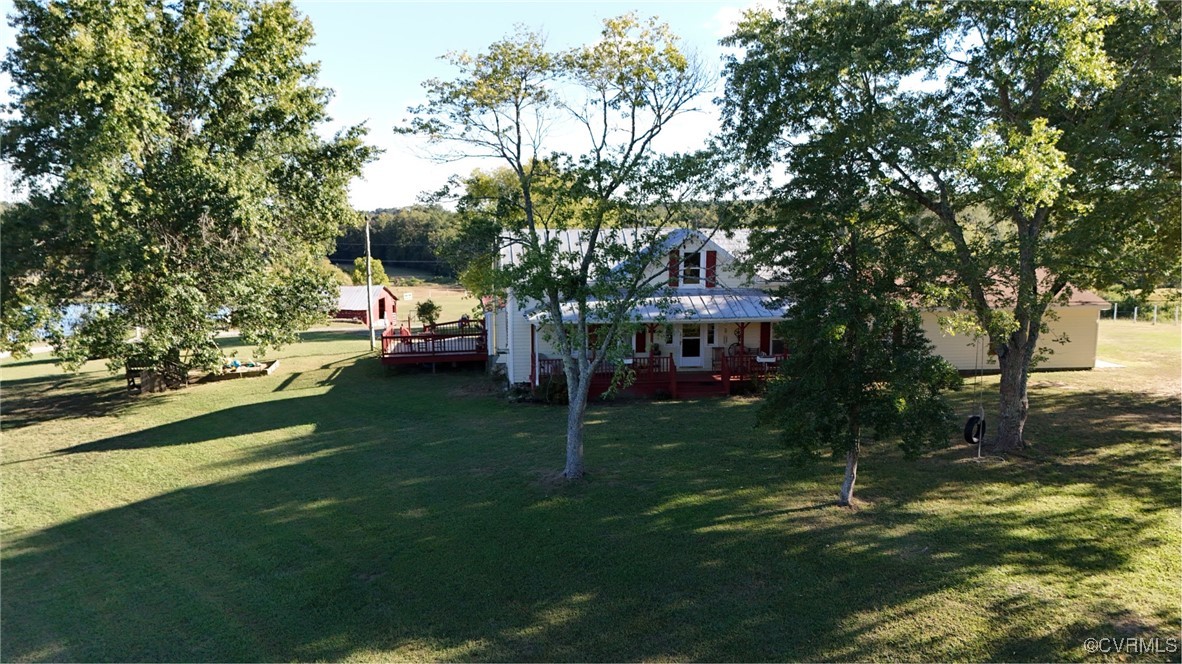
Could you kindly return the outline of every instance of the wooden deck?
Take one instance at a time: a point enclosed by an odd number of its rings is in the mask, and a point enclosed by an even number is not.
[[[451,321],[427,327],[423,332],[415,334],[399,334],[397,330],[388,330],[382,335],[381,362],[386,365],[433,364],[443,362],[486,362],[488,358],[486,330],[480,321]]]
[[[760,357],[753,355],[725,356],[716,359],[711,368],[679,368],[670,356],[636,356],[625,362],[632,374],[632,380],[622,393],[653,397],[662,396],[675,399],[702,396],[725,396],[731,394],[742,383],[752,380],[764,380],[778,370],[779,362],[787,356],[782,354],[769,357]],[[596,371],[592,379],[591,391],[593,395],[601,394],[609,388],[615,376],[616,365],[606,363]],[[562,359],[539,359],[537,365],[537,385],[563,374]]]

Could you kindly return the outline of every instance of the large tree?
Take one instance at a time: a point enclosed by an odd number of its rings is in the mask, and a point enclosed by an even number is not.
[[[852,163],[865,173],[873,193],[866,205],[912,203],[922,213],[902,216],[895,231],[910,235],[923,248],[912,260],[932,261],[943,277],[938,302],[971,312],[999,362],[1001,374],[997,448],[1008,451],[1024,444],[1028,372],[1045,339],[1041,338],[1051,305],[1069,296],[1071,288],[1123,282],[1145,287],[1177,279],[1179,192],[1179,3],[1040,0],[1013,2],[854,2],[812,0],[749,13],[726,43],[741,50],[726,66],[724,133],[759,168],[783,165],[789,177]]]
[[[110,358],[115,367],[134,354],[136,361],[180,371],[221,361],[214,334],[227,326],[239,329],[245,341],[265,347],[285,343],[329,310],[335,286],[322,261],[343,224],[354,219],[345,188],[373,152],[362,144],[363,128],[349,128],[327,142],[317,134],[331,92],[316,85],[317,65],[303,59],[314,31],[288,2],[120,0],[89,2],[17,0],[11,22],[18,35],[2,67],[12,77],[14,96],[3,130],[3,157],[12,164],[29,193],[27,201],[4,215],[2,261],[3,345],[19,352],[31,338],[29,330],[52,322],[66,304],[87,304],[87,312],[71,335],[57,337],[58,352],[69,365],[94,356]],[[139,343],[126,344],[134,327],[140,329]]]
[[[491,208],[500,210],[498,238],[516,257],[499,272],[500,283],[511,286],[516,298],[539,305],[543,324],[563,361],[569,396],[565,476],[574,479],[583,475],[583,422],[592,377],[614,348],[627,341],[633,304],[657,289],[657,277],[649,272],[658,255],[651,252],[665,232],[681,218],[677,201],[689,195],[708,169],[700,158],[660,158],[653,143],[673,119],[689,111],[708,84],[699,66],[679,48],[677,38],[661,23],[629,15],[606,20],[598,42],[563,52],[550,52],[539,35],[524,30],[495,43],[482,54],[455,53],[445,57],[460,73],[451,81],[426,81],[427,104],[414,109],[410,130],[427,136],[438,145],[452,148],[440,158],[471,156],[495,159],[512,174],[489,184]],[[564,151],[548,130],[573,126],[578,149]],[[630,234],[622,229],[644,225],[644,232]],[[578,236],[574,243],[563,242],[564,232]]]
[[[853,498],[859,462],[866,442],[896,440],[908,456],[947,444],[953,429],[950,410],[940,392],[961,385],[956,369],[934,354],[921,329],[921,318],[908,287],[929,277],[922,262],[908,260],[915,249],[914,239],[890,231],[900,216],[910,214],[909,206],[883,201],[869,204],[875,195],[864,173],[850,167],[798,173],[764,208],[750,235],[752,263],[775,268],[780,285],[776,293],[791,304],[790,314],[779,329],[792,351],[770,383],[759,421],[779,427],[782,441],[800,461],[826,450],[847,464],[837,503],[848,506]]]

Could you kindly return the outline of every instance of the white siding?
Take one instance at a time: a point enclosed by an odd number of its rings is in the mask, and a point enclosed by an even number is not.
[[[700,252],[699,281],[696,287],[706,289],[706,251],[717,251],[716,282],[719,287],[737,288],[754,286],[749,278],[739,274],[735,269],[734,261],[724,249],[712,241],[702,242],[700,237],[677,248],[682,259],[687,253]],[[668,252],[660,257],[645,275],[654,279],[653,283],[663,285],[667,283],[668,269]],[[682,288],[694,288],[694,285],[686,285],[680,276],[678,286]],[[680,268],[684,271],[684,264]]]
[[[507,325],[510,351],[508,366],[508,375],[510,383],[522,383],[529,382],[531,371],[531,325],[519,306],[518,300],[514,295],[509,294],[506,313],[508,320]]]
[[[1058,320],[1049,321],[1050,333],[1040,337],[1042,344],[1052,349],[1053,353],[1044,361],[1039,364],[1037,368],[1054,369],[1069,369],[1094,368],[1096,359],[1099,307],[1081,307],[1057,308]],[[1066,344],[1055,343],[1053,339],[1065,332],[1069,340]]]
[[[1089,369],[1095,366],[1098,329],[1098,307],[1080,307],[1053,308],[1057,320],[1047,320],[1049,331],[1040,336],[1040,345],[1051,351],[1043,361],[1038,363],[1036,369]],[[996,358],[985,353],[988,342],[983,338],[979,349],[971,335],[949,335],[940,328],[938,318],[944,313],[927,311],[922,314],[924,332],[935,347],[935,351],[959,370],[966,371],[995,371],[999,369]],[[1068,343],[1062,344],[1053,341],[1066,332]]]

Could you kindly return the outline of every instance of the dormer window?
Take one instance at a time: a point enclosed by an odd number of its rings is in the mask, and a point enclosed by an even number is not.
[[[685,255],[684,264],[683,279],[684,285],[696,285],[701,283],[701,254],[698,252],[690,252]]]

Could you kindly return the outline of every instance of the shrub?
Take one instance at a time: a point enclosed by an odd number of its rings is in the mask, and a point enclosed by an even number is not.
[[[442,312],[442,308],[431,300],[427,299],[416,304],[416,316],[427,325],[434,325]]]
[[[547,404],[552,405],[565,405],[569,403],[569,396],[565,374],[558,373],[550,376],[542,383],[539,386],[536,395],[538,399]]]

